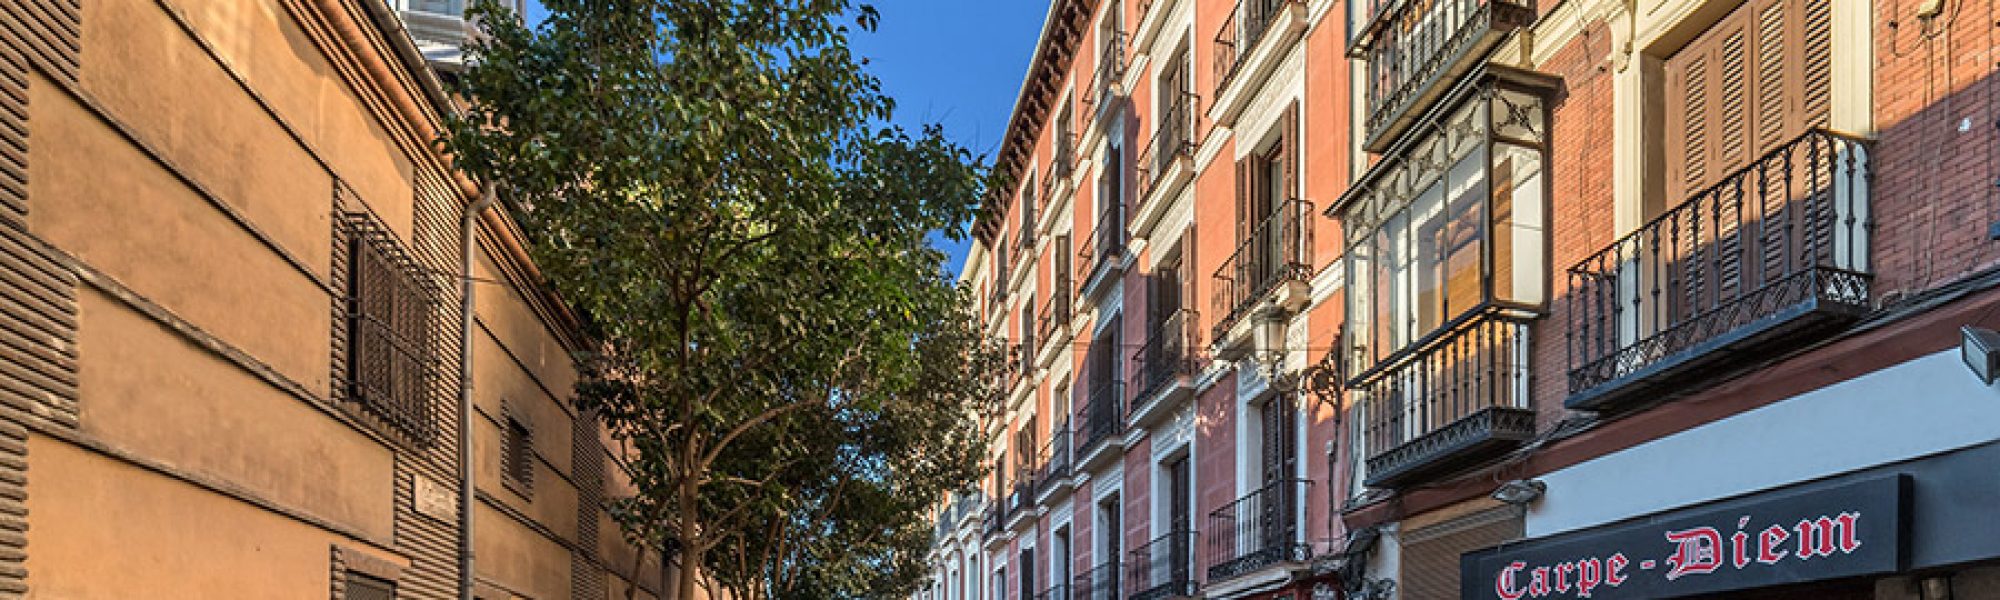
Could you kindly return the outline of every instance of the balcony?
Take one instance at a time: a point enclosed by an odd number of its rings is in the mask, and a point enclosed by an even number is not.
[[[1301,309],[1309,295],[1309,283],[1314,273],[1310,261],[1312,245],[1312,203],[1291,198],[1282,202],[1240,240],[1236,249],[1212,276],[1215,284],[1214,309],[1222,317],[1214,327],[1213,340],[1222,341],[1241,338],[1230,334],[1238,322],[1247,322],[1246,316],[1260,312],[1268,299],[1280,312]]]
[[[1536,415],[1530,404],[1529,331],[1527,319],[1481,314],[1382,365],[1358,388],[1366,391],[1362,414],[1363,439],[1367,450],[1366,486],[1395,488],[1496,458],[1534,436]]]
[[[1366,61],[1368,94],[1365,147],[1370,152],[1384,152],[1402,132],[1421,120],[1417,118],[1438,101],[1452,85],[1484,59],[1511,31],[1531,24],[1537,16],[1532,0],[1376,0],[1367,22],[1350,42],[1349,56]]]
[[[1281,479],[1268,484],[1209,514],[1206,531],[1209,555],[1207,577],[1210,585],[1275,566],[1302,563],[1310,558],[1310,547],[1302,539],[1302,509],[1312,481],[1301,479]]]
[[[1124,205],[1115,203],[1100,212],[1091,233],[1079,249],[1077,262],[1083,267],[1084,278],[1077,296],[1087,303],[1109,287],[1110,283],[1117,279],[1116,274],[1123,269],[1126,255],[1126,214]]]
[[[1124,386],[1121,382],[1111,381],[1097,384],[1089,393],[1086,406],[1078,418],[1082,423],[1075,433],[1076,467],[1085,470],[1091,469],[1117,456],[1117,451],[1122,449],[1124,426]]]
[[[1170,532],[1129,552],[1126,562],[1125,589],[1131,591],[1128,600],[1163,600],[1196,597],[1197,588],[1194,578],[1193,558],[1195,532],[1182,530]]]
[[[1100,132],[1105,130],[1099,122],[1112,111],[1125,94],[1123,79],[1127,65],[1125,55],[1126,33],[1122,29],[1098,32],[1102,38],[1095,68],[1084,96],[1087,114],[1092,116],[1092,130]]]
[[[1037,497],[1038,503],[1048,503],[1062,493],[1070,490],[1072,486],[1071,473],[1073,436],[1068,422],[1064,421],[1051,430],[1050,439],[1038,453],[1037,459],[1038,465],[1035,475]]]
[[[1032,596],[1034,600],[1071,600],[1072,596],[1068,585],[1063,583],[1057,583],[1049,587],[1044,589],[1036,593]]]
[[[1193,394],[1193,378],[1200,370],[1198,350],[1201,346],[1198,334],[1199,312],[1182,308],[1170,314],[1148,336],[1144,344],[1132,357],[1136,368],[1133,381],[1137,393],[1130,404],[1128,419],[1134,427],[1148,426],[1171,413],[1171,409]]]
[[[1189,91],[1168,92],[1151,140],[1141,153],[1136,168],[1141,229],[1147,228],[1158,219],[1171,202],[1155,198],[1173,195],[1194,178],[1193,156],[1200,98]]]
[[[990,546],[1000,541],[999,534],[1003,529],[1003,520],[1005,516],[1004,506],[1005,500],[1003,498],[992,501],[985,512],[982,519],[982,536],[985,540],[986,544]]]
[[[1005,501],[1005,522],[1008,530],[1020,530],[1023,525],[1032,524],[1036,513],[1036,504],[1034,499],[1035,485],[1033,478],[1034,471],[1030,465],[1022,464],[1015,469],[1013,478],[1007,487],[1008,491]]]
[[[1017,376],[1016,383],[1026,382],[1032,384],[1037,368],[1037,350],[1035,333],[1033,326],[1021,327],[1024,340],[1010,346],[1010,357]],[[1033,319],[1032,315],[1023,314],[1024,320]]]
[[[1276,68],[1286,50],[1302,37],[1307,26],[1306,3],[1302,0],[1239,0],[1214,39],[1212,67],[1216,85],[1214,103],[1209,109],[1212,117],[1226,124],[1232,123],[1254,94],[1256,84],[1266,79]]]
[[[1227,86],[1279,18],[1289,9],[1302,7],[1303,3],[1299,0],[1240,0],[1225,22],[1215,39],[1214,72],[1217,77],[1218,93]]]
[[[1075,576],[1072,588],[1075,600],[1123,600],[1119,576],[1119,564],[1115,560]]]
[[[1592,410],[1623,410],[1731,375],[1746,362],[1796,349],[1868,313],[1871,293],[1868,146],[1861,140],[1817,129],[1782,145],[1569,269],[1569,408]]]

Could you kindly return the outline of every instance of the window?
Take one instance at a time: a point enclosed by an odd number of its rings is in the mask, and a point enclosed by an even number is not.
[[[1414,139],[1377,165],[1343,198],[1338,209],[1348,230],[1349,319],[1345,336],[1356,379],[1367,379],[1375,369],[1454,324],[1496,308],[1534,313],[1543,302],[1545,263],[1543,144],[1545,117],[1540,97],[1525,90],[1496,87],[1479,90],[1472,100],[1446,113],[1428,134]]]
[[[503,466],[503,482],[510,488],[526,496],[532,488],[532,478],[534,467],[534,454],[531,429],[511,411],[504,419]]]
[[[428,446],[439,434],[439,420],[436,412],[443,385],[440,299],[442,291],[390,231],[370,214],[350,211],[340,221],[347,266],[344,306],[347,343],[343,377],[345,398],[370,420],[417,446]]]

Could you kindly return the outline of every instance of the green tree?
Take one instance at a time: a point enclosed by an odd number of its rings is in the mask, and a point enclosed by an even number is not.
[[[954,284],[926,234],[963,231],[983,190],[980,162],[931,127],[915,133],[887,126],[894,105],[848,48],[849,24],[872,30],[879,14],[845,0],[546,0],[549,18],[530,27],[488,4],[474,9],[485,38],[468,48],[468,68],[456,78],[467,107],[449,123],[444,142],[461,169],[483,180],[502,182],[548,283],[585,318],[595,349],[580,358],[579,404],[599,414],[624,452],[621,466],[638,491],[613,507],[629,538],[682,566],[668,594],[688,599],[700,585],[727,590],[739,599],[905,597],[923,585],[928,507],[979,477],[986,415],[993,414],[998,350],[976,329],[968,291]]]

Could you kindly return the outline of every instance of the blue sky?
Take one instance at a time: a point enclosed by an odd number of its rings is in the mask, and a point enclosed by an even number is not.
[[[1050,0],[857,0],[875,6],[883,16],[876,32],[856,32],[851,44],[858,55],[870,59],[869,70],[883,82],[884,91],[898,102],[894,122],[914,131],[927,123],[942,123],[949,137],[977,155],[992,156],[1000,143]],[[948,272],[956,276],[962,265],[969,243],[934,235],[932,243],[950,253]],[[540,3],[530,0],[525,10],[528,22],[539,22],[546,14]]]
[[[1000,144],[1048,6],[1048,0],[859,0],[874,5],[883,15],[876,33],[858,33],[851,42],[857,54],[870,59],[869,70],[881,79],[886,93],[897,100],[896,122],[912,130],[926,123],[941,123],[951,138],[977,155],[992,156]],[[964,258],[967,244],[933,236],[933,242],[951,254],[949,272],[956,275]]]

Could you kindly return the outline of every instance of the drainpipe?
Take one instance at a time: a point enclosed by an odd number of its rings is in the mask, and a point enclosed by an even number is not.
[[[457,411],[459,423],[458,456],[460,474],[459,505],[459,600],[474,600],[473,506],[475,496],[472,461],[472,334],[474,319],[474,297],[473,254],[479,216],[496,201],[498,183],[489,182],[481,196],[465,209],[461,226],[462,254],[460,337],[461,376]]]

